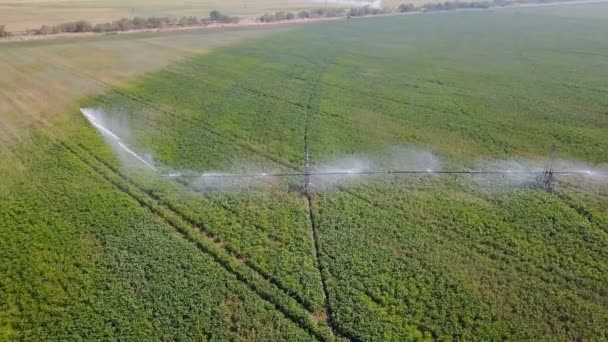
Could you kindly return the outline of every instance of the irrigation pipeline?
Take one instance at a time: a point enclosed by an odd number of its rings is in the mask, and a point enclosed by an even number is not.
[[[163,175],[164,177],[175,178],[268,178],[305,177],[325,177],[336,176],[365,175],[435,175],[443,174],[460,175],[539,175],[546,174],[546,171],[529,171],[507,170],[470,170],[438,171],[396,170],[373,170],[371,171],[343,171],[321,172],[300,172],[278,173],[229,173],[207,174],[192,175],[172,174]],[[580,171],[552,171],[552,175],[560,175],[564,176],[573,175],[580,175],[607,174],[603,172]]]

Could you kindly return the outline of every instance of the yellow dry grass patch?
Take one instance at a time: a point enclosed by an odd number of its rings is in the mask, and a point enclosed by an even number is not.
[[[0,44],[0,119],[0,157],[9,170],[0,167],[0,172],[19,172],[19,165],[23,163],[17,147],[32,132],[38,128],[44,128],[50,122],[72,125],[74,111],[78,111],[78,103],[80,99],[103,92],[109,87],[133,80],[138,76],[157,69],[187,56],[208,51],[244,40],[268,35],[287,28],[275,26],[220,29],[205,31],[153,32],[116,36],[102,36]]]

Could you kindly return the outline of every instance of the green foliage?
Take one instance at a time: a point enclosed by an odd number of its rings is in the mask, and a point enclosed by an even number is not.
[[[238,17],[230,17],[223,14],[216,10],[212,11],[211,11],[209,15],[209,19],[213,22],[224,23],[238,23],[239,19]]]
[[[44,134],[37,134],[18,148],[33,158],[27,171],[13,181],[12,190],[18,192],[17,196],[2,194],[0,198],[0,218],[3,223],[0,232],[0,299],[0,340],[38,340],[61,339],[69,340],[120,339],[144,340],[155,339],[232,339],[249,340],[262,339],[311,340],[310,336],[244,283],[239,281],[213,258],[182,237],[170,226],[124,192],[89,167],[85,152],[74,154]]]
[[[291,12],[279,11],[272,14],[265,14],[257,19],[259,20],[257,21],[268,23],[278,21],[292,20],[296,18],[296,14],[295,14]],[[298,18],[302,19],[310,17],[310,13],[306,11],[302,11],[298,14]]]
[[[365,6],[361,7],[356,7],[352,8],[348,11],[347,15],[352,17],[363,16],[373,15],[377,15],[382,13],[382,10],[368,6]]]
[[[310,12],[308,11],[300,11],[299,13],[298,11],[297,17],[300,19],[305,19],[310,18]]]
[[[346,10],[343,8],[318,8],[310,11],[310,16],[313,17],[337,17],[342,16],[345,14]]]
[[[494,3],[489,1],[469,2],[457,2],[445,1],[447,2],[429,3],[422,5],[421,10],[426,11],[448,11],[452,10],[461,9],[475,8],[477,9],[488,8],[494,5]]]
[[[183,170],[280,171],[301,169],[306,115],[310,115],[311,154],[316,165],[353,152],[381,153],[399,144],[429,145],[447,161],[445,167],[461,167],[479,158],[508,158],[522,154],[543,157],[555,136],[561,137],[563,154],[603,162],[605,140],[599,127],[605,127],[601,96],[590,90],[573,96],[559,84],[588,82],[588,88],[600,80],[597,70],[577,73],[575,81],[561,72],[564,62],[582,66],[599,62],[593,54],[552,59],[551,45],[563,49],[578,46],[580,36],[599,42],[608,27],[597,22],[593,36],[583,28],[556,39],[551,33],[560,25],[551,19],[529,18],[528,25],[540,25],[535,35],[544,41],[547,50],[536,50],[538,41],[520,38],[528,26],[513,29],[510,16],[461,14],[443,18],[442,27],[432,26],[433,17],[391,18],[309,27],[191,59],[148,77],[128,88],[101,97],[93,104],[114,115],[127,117],[135,131],[131,143],[142,150],[152,151],[160,164]],[[322,265],[328,270],[328,293],[338,329],[362,340],[418,338],[475,339],[603,338],[606,320],[604,293],[608,293],[604,251],[608,244],[603,230],[579,214],[569,202],[537,190],[511,188],[503,194],[488,193],[454,179],[402,181],[378,181],[350,190],[314,194],[314,214],[319,224]],[[139,179],[195,222],[207,222],[212,233],[293,291],[307,297],[317,290],[311,308],[321,310],[323,303],[311,253],[311,240],[298,242],[306,230],[305,209],[297,192],[285,193],[290,184],[277,183],[269,189],[245,188],[249,191],[213,191],[201,196],[204,185],[187,190]],[[257,252],[267,232],[281,245],[269,259]],[[535,50],[541,63],[517,65],[515,54]],[[465,43],[455,44],[457,36],[487,28]],[[299,282],[290,276],[300,263],[304,276]],[[551,75],[553,82],[538,84],[538,75]],[[599,200],[573,200],[584,208]],[[574,138],[584,131],[585,142]],[[547,124],[560,132],[548,133]]]
[[[32,163],[5,196],[0,197],[0,277],[0,339],[149,339],[286,340],[331,339],[326,317],[325,289],[335,331],[357,340],[543,340],[606,340],[608,280],[606,190],[583,191],[577,183],[564,183],[552,194],[524,186],[483,186],[475,179],[428,177],[371,179],[312,193],[312,212],[299,190],[301,177],[258,184],[212,184],[201,178],[172,180],[139,170],[136,163],[121,160],[76,111],[69,131],[61,136],[66,145],[42,137],[18,148]],[[465,12],[442,15],[440,25],[433,15],[345,21],[302,27],[189,59],[81,104],[98,108],[122,126],[113,128],[134,150],[152,154],[163,172],[255,171],[272,172],[303,170],[306,140],[315,167],[352,154],[382,155],[395,146],[425,146],[441,157],[446,169],[471,166],[477,159],[544,158],[550,146],[559,139],[561,156],[606,163],[605,69],[607,23],[601,20],[553,18],[535,14]],[[318,241],[313,241],[312,222],[317,225]]]

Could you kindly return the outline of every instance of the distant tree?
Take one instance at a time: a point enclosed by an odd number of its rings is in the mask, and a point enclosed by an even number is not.
[[[93,30],[93,26],[88,22],[83,20],[79,20],[81,21],[71,22],[65,23],[58,26],[54,30],[54,31],[63,32],[74,33],[85,32],[89,32]]]
[[[325,10],[321,8],[317,8],[319,9],[312,9],[310,13],[312,17],[318,16],[320,17],[325,15]]]
[[[273,14],[269,14],[267,13],[258,18],[259,21],[262,22],[267,23],[276,21],[276,16]]]
[[[148,19],[143,17],[137,17],[133,18],[133,27],[137,29],[143,29],[148,27]]]
[[[75,32],[91,32],[93,27],[89,22],[83,20],[75,22]]]
[[[412,12],[416,10],[416,8],[413,4],[409,3],[407,4],[402,4],[398,7],[397,11],[403,13]]]
[[[10,36],[10,33],[5,29],[5,25],[0,25],[0,38],[2,38]]]
[[[100,32],[98,33],[109,32],[113,32],[120,31],[120,29],[118,26],[117,22],[112,22],[114,23],[103,23],[95,25],[93,29],[94,32]]]
[[[209,19],[213,22],[226,23],[237,23],[241,20],[237,17],[230,17],[219,12],[219,11],[215,10],[211,11],[209,15]]]
[[[133,21],[127,18],[123,18],[113,23],[120,31],[127,31],[132,29],[133,25]]]
[[[200,19],[196,17],[191,16],[189,17],[182,17],[177,23],[177,25],[182,26],[195,26],[199,25],[204,24]]]
[[[166,22],[165,18],[153,17],[151,17],[147,19],[147,27],[152,28],[160,28],[165,26]]]
[[[53,27],[46,25],[42,25],[39,29],[34,31],[35,34],[40,35],[44,35],[53,34]]]
[[[287,12],[285,19],[287,20],[291,20],[295,18],[295,14],[290,12],[288,14]]]
[[[223,21],[225,18],[225,16],[218,11],[216,10],[214,10],[209,13],[209,18],[213,21]]]
[[[351,8],[347,14],[347,16],[352,17],[362,16],[371,15],[377,15],[381,13],[382,12],[378,9],[372,8],[369,6],[362,6],[364,7],[359,7]]]
[[[277,21],[281,21],[286,20],[286,13],[283,11],[279,11],[274,14],[276,22]]]
[[[297,14],[298,18],[303,19],[310,18],[311,15],[310,12],[306,11],[301,11]]]

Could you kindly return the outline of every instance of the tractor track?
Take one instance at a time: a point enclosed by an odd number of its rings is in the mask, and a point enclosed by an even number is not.
[[[269,68],[263,69],[276,75],[287,76],[288,79],[295,79],[306,82],[317,82],[321,85],[327,86],[342,90],[348,93],[362,95],[374,100],[382,100],[395,103],[402,106],[406,106],[420,109],[424,109],[443,114],[453,114],[454,112],[446,109],[433,107],[434,106],[416,104],[411,102],[376,93],[358,89],[344,86],[337,83],[321,80],[317,80],[308,78],[296,77],[291,73]],[[177,74],[193,79],[200,80],[208,84],[212,84],[210,82],[183,72],[175,66],[171,71]],[[218,71],[230,74],[230,70],[219,67],[212,67],[201,64],[195,65],[214,72]],[[336,116],[335,114],[326,112],[321,113],[331,116]],[[321,68],[326,66],[329,64],[317,64]]]
[[[157,205],[165,208],[171,214],[178,217],[179,221],[174,222],[166,216],[157,208],[130,191],[123,185],[114,181],[105,173],[83,158],[75,149],[64,142],[59,143],[77,158],[120,191],[124,193],[149,210],[178,232],[182,236],[194,244],[203,252],[212,256],[215,261],[264,300],[271,304],[287,318],[319,340],[328,340],[327,336],[311,323],[309,318],[296,315],[270,295],[260,289],[249,281],[247,277],[238,272],[235,265],[231,265],[218,254],[213,252],[213,248],[204,245],[194,239],[190,233],[180,223],[190,226],[203,234],[216,248],[220,248],[230,255],[239,260],[240,253],[232,248],[225,245],[206,229],[177,211],[172,205],[167,203],[153,193],[138,186],[131,180],[80,144],[80,148],[101,164],[128,184],[144,194]],[[179,116],[176,112],[167,110],[156,105],[144,97],[130,94],[120,90],[108,83],[55,61],[50,63],[61,69],[89,80],[121,96],[145,105],[173,117]],[[310,314],[314,309],[312,303],[293,291],[288,289],[254,263],[248,260],[238,262],[247,266],[258,276],[264,279],[295,301]],[[281,159],[257,149],[235,137],[226,136],[209,127],[205,123],[206,131],[225,140],[229,141],[267,159],[285,167],[296,170],[295,166]],[[39,58],[26,51],[33,58]],[[335,336],[333,327],[330,332]]]
[[[329,271],[323,261],[323,253],[320,240],[318,224],[314,214],[313,197],[310,185],[311,159],[310,138],[313,116],[316,111],[313,108],[313,103],[318,93],[324,69],[320,69],[318,73],[315,81],[309,95],[305,121],[304,134],[304,162],[305,172],[303,188],[303,193],[307,202],[311,233],[314,244],[314,251],[316,263],[320,277],[324,296],[326,320],[334,335],[335,336],[342,336],[354,341],[358,340],[353,334],[344,332],[337,328],[334,310],[332,306],[329,288],[327,278],[330,276]]]
[[[53,127],[46,122],[41,122],[41,127],[49,138],[71,154],[92,171],[119,191],[136,201],[140,206],[150,211],[153,215],[176,231],[179,235],[193,244],[203,253],[208,254],[219,266],[223,268],[236,279],[292,322],[318,340],[327,341],[334,339],[331,329],[324,325],[318,325],[316,320],[311,318],[314,309],[312,304],[306,300],[302,300],[302,296],[284,287],[281,282],[276,280],[254,263],[246,259],[244,260],[239,252],[211,233],[202,224],[195,222],[175,209],[169,202],[161,198],[150,191],[139,186],[115,167],[98,156],[82,144],[78,143],[73,146],[52,136]],[[243,267],[250,270],[249,274],[243,271]],[[88,160],[78,150],[89,156]],[[264,280],[269,284],[264,284]]]
[[[243,261],[235,258],[229,250],[203,227],[195,222],[175,211],[168,205],[162,202],[150,192],[141,188],[109,167],[105,163],[101,163],[99,158],[81,147],[73,147],[64,142],[59,142],[59,144],[95,173],[118,190],[130,197],[176,231],[183,237],[197,246],[200,251],[212,257],[215,262],[236,278],[240,282],[298,326],[319,340],[324,341],[332,339],[327,335],[330,331],[324,331],[323,327],[315,324],[304,304],[293,298],[272,282]],[[83,153],[89,154],[84,158]]]
[[[244,94],[248,94],[263,98],[270,99],[277,102],[281,102],[287,104],[292,105],[306,111],[313,110],[305,105],[301,103],[287,99],[274,95],[261,91],[257,89],[247,87],[240,85],[233,84],[228,90],[235,90],[239,91]],[[324,115],[330,119],[344,123],[350,122],[345,118],[337,114],[332,113],[327,111],[315,110],[315,113],[319,115]],[[180,74],[180,76],[186,77],[192,80],[198,81],[209,85],[213,85],[213,83],[197,76],[189,74]],[[214,93],[220,95],[224,95],[219,91],[213,91]]]
[[[319,84],[339,89],[348,93],[362,95],[371,99],[377,100],[381,100],[394,103],[402,106],[406,106],[419,109],[423,109],[442,114],[451,114],[455,112],[448,110],[427,105],[423,105],[415,104],[411,102],[371,92],[348,87],[336,83],[319,80]],[[306,108],[306,106],[298,102],[292,101],[261,92],[261,91],[237,85],[234,85],[232,89],[234,88],[260,95],[297,106],[302,108]],[[182,70],[176,68],[171,71],[181,76],[203,82],[212,86],[213,83],[204,79],[191,74],[184,73]],[[296,77],[288,73],[270,69],[265,69],[277,74],[287,76],[288,78],[311,82],[317,81],[306,78],[302,78]],[[329,112],[317,110],[317,113],[322,114],[335,119],[346,121],[342,116]],[[196,65],[208,70],[211,70],[212,72],[225,71],[225,69],[219,68],[215,68],[200,64]]]
[[[244,262],[245,264],[253,269],[274,285],[299,302],[307,310],[312,313],[316,310],[315,304],[297,292],[284,285],[281,280],[274,277],[264,270],[257,264],[247,257]],[[221,208],[236,219],[238,223],[244,226],[251,226],[261,231],[256,224],[247,222],[242,218],[240,217],[239,213],[229,206],[222,203],[215,202],[202,191],[192,190],[203,195],[209,202],[209,206],[217,206]],[[190,187],[191,183],[179,178],[174,181],[186,187]],[[240,252],[236,251],[228,245],[225,246],[236,258],[241,256]],[[210,232],[209,234],[212,234],[214,240],[224,243],[226,242],[221,240],[218,236]],[[180,212],[177,208],[175,211]]]
[[[78,146],[98,162],[102,164],[108,169],[133,186],[172,212],[190,225],[196,228],[202,233],[219,245],[230,255],[236,259],[241,260],[261,276],[302,305],[308,312],[314,312],[314,305],[308,300],[304,298],[299,294],[288,288],[277,279],[271,276],[258,265],[254,262],[247,258],[240,252],[229,245],[228,242],[222,239],[218,235],[214,233],[203,223],[198,222],[185,213],[170,202],[137,184],[136,182],[113,166],[97,156],[91,151],[83,145],[78,143]],[[183,181],[175,180],[180,184],[184,185]]]
[[[174,210],[169,203],[151,192],[139,186],[115,167],[105,161],[80,143],[75,144],[80,150],[96,161],[102,168],[95,167],[95,165],[78,153],[76,148],[52,136],[53,126],[43,121],[40,125],[45,135],[59,146],[73,155],[81,162],[118,190],[132,198],[141,206],[151,212],[155,216],[171,227],[181,236],[192,243],[202,252],[207,254],[223,268],[231,274],[238,280],[291,321],[317,339],[323,341],[331,340],[331,330],[327,327],[327,333],[310,319],[311,310],[307,308],[307,304],[298,300],[299,295],[294,298],[290,297],[290,290],[282,288],[281,282],[274,282],[271,277],[265,278],[267,274],[256,265],[240,259],[240,253],[212,235],[200,224],[182,215]],[[253,280],[257,277],[263,278],[283,293],[273,294],[274,289],[268,287],[260,289],[261,285],[251,281],[252,277],[238,271],[238,264],[243,264],[253,270]],[[290,307],[297,309],[306,309],[306,315],[291,312]],[[230,262],[219,250],[223,250],[237,262]],[[282,303],[276,299],[277,295],[288,302],[293,299],[296,303]],[[203,236],[204,240],[197,239],[193,236]],[[197,234],[192,234],[193,229]],[[166,210],[164,215],[162,209]],[[115,177],[114,181],[111,176]]]
[[[453,115],[459,111],[437,108],[427,105],[418,105],[411,102],[360,90],[343,86],[335,83],[320,80],[320,84],[336,88],[352,94],[357,94],[362,95],[374,100],[383,100],[376,103],[391,102],[398,105],[409,107],[427,111],[431,113],[447,115]],[[229,90],[236,90],[256,96],[262,97],[289,104],[297,107],[306,111],[311,110],[304,104],[260,91],[260,90],[233,84]],[[352,125],[353,121],[346,118],[340,114],[316,109],[315,113],[323,116],[340,123]],[[499,123],[491,122],[484,122],[484,124],[492,126],[503,131],[507,130],[532,137],[535,134],[508,127]],[[181,70],[177,69],[171,71],[184,77],[213,86],[213,83],[203,78],[191,74],[185,73]],[[402,116],[381,111],[376,112],[381,115],[407,124],[411,124],[408,119]],[[272,70],[276,74],[289,76],[287,77],[305,81],[310,81],[310,79],[304,79],[292,76],[288,73]],[[224,69],[218,68],[214,68],[204,65],[198,65],[206,69],[212,71],[224,71]],[[222,95],[219,91],[213,91],[215,94]],[[460,108],[460,112],[466,114],[467,112]]]
[[[584,218],[592,225],[598,228],[605,233],[608,234],[608,227],[602,222],[595,218],[591,212],[585,208],[575,203],[573,199],[565,193],[558,191],[552,193],[569,207],[579,214],[580,216]]]

